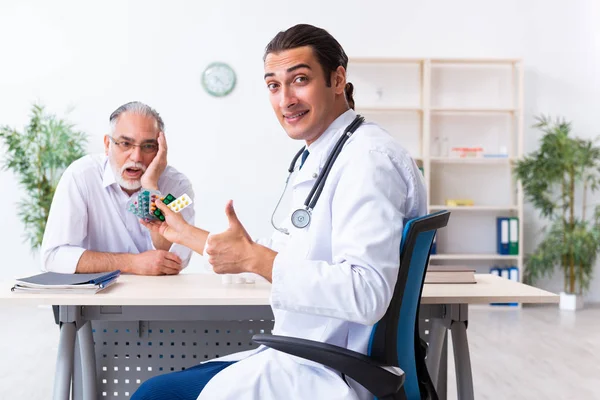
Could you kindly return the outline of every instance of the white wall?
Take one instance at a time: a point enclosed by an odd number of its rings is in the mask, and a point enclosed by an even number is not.
[[[326,28],[340,41],[350,56],[428,57],[522,57],[526,65],[526,126],[530,126],[536,113],[560,114],[573,121],[576,134],[590,138],[598,133],[595,101],[600,95],[600,84],[595,72],[600,70],[600,8],[595,0],[563,1],[522,0],[402,1],[236,1],[212,2],[108,1],[91,4],[75,1],[28,1],[0,3],[0,124],[22,127],[27,121],[30,104],[38,99],[59,115],[74,106],[69,118],[90,135],[89,152],[101,151],[109,113],[124,102],[139,99],[158,109],[166,121],[170,163],[190,176],[197,194],[197,224],[212,231],[225,228],[224,203],[233,197],[239,216],[254,237],[270,233],[269,217],[283,184],[289,159],[300,145],[288,139],[272,115],[262,77],[262,56],[265,45],[278,31],[303,21]],[[21,195],[14,176],[3,170],[0,174],[0,208],[3,216],[0,245],[3,256],[0,278],[20,276],[37,270],[39,261],[23,241],[21,224],[16,216],[15,197]],[[238,75],[238,85],[233,94],[223,99],[212,98],[201,90],[200,75],[205,66],[216,59],[231,63]],[[538,225],[536,214],[528,208],[525,223],[526,250],[531,250]],[[526,152],[537,146],[537,132],[526,129]],[[600,301],[600,269],[589,297]],[[542,283],[550,289],[561,288],[557,280]],[[200,264],[200,257],[195,257],[193,264]]]

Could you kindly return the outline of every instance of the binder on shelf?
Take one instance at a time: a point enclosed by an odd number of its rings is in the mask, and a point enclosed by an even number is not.
[[[490,274],[492,274],[507,279],[518,282],[519,280],[519,271],[516,266],[506,267],[501,268],[497,266],[493,266],[495,267],[490,268]],[[517,306],[519,303],[490,303],[490,305],[497,306]]]
[[[68,274],[49,272],[35,275],[17,280],[11,291],[25,293],[51,293],[74,294],[94,294],[114,284],[120,275],[120,270],[100,273],[84,274]]]
[[[497,217],[497,253],[503,255],[509,255],[509,218],[505,217]]]
[[[519,282],[519,272],[517,267],[515,266],[510,266],[512,267],[508,268],[509,274],[509,279],[516,282]]]
[[[495,266],[491,268],[490,269],[490,274],[500,277],[502,276],[502,268],[498,267],[499,266]],[[490,305],[495,306],[504,305],[504,303],[490,303]]]
[[[508,268],[509,274],[509,279],[512,281],[519,282],[519,271],[517,267],[516,266],[512,266]],[[513,306],[518,306],[518,303],[508,303],[508,305]]]
[[[519,255],[519,227],[518,218],[514,217],[509,217],[509,255]]]
[[[431,249],[430,252],[431,255],[433,255],[437,254],[437,232],[434,236]]]

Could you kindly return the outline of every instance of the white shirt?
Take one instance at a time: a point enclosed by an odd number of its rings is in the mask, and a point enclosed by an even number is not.
[[[329,343],[366,354],[373,325],[383,317],[391,300],[398,275],[400,244],[405,220],[426,215],[426,189],[422,175],[408,152],[393,138],[376,124],[364,122],[346,143],[330,172],[321,195],[312,213],[311,224],[305,229],[292,227],[289,217],[294,210],[301,208],[334,145],[357,114],[350,110],[336,119],[332,124],[309,148],[310,154],[302,168],[293,177],[292,206],[283,226],[291,232],[289,236],[275,232],[271,240],[271,247],[278,252],[273,265],[271,303],[275,319],[274,334]],[[201,392],[199,399],[237,399],[373,399],[361,386],[350,380],[351,388],[341,378],[338,373],[315,363],[260,346],[257,350],[222,357],[217,360],[242,360],[218,373]]]
[[[85,250],[114,253],[127,253],[136,254],[155,249],[149,232],[139,221],[137,217],[125,208],[130,196],[124,192],[116,181],[107,156],[99,154],[85,156],[71,164],[64,172],[57,187],[52,203],[41,248],[43,270],[64,273],[75,273],[78,261]],[[194,195],[191,184],[187,178],[172,167],[168,165],[158,181],[159,190],[164,195],[170,193],[176,197],[186,193],[194,200]],[[170,249],[182,259],[183,267],[187,266],[191,257],[191,250],[181,245],[173,244]],[[193,225],[195,216],[193,203],[181,212],[186,221]]]

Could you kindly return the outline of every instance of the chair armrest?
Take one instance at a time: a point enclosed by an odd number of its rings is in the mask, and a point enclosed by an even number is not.
[[[396,367],[385,366],[369,357],[357,352],[329,344],[304,339],[266,334],[255,334],[252,341],[286,353],[319,363],[336,370],[350,377],[363,386],[379,399],[398,393],[405,380],[405,374],[400,368]]]

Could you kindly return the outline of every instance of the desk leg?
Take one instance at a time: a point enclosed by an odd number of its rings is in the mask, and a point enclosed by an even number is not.
[[[474,395],[472,374],[467,336],[467,321],[453,321],[451,327],[452,339],[455,362],[457,384],[458,400],[474,400]]]
[[[440,368],[440,364],[447,331],[443,325],[435,319],[431,319],[431,326],[429,335],[428,352],[426,362],[431,379],[437,385]]]
[[[74,354],[74,363],[72,381],[72,400],[83,400],[82,389],[82,362],[80,339],[79,329],[76,336]]]
[[[57,359],[53,399],[56,400],[69,400],[70,397],[71,381],[73,371],[74,353],[76,330],[75,322],[62,322],[60,325],[60,335]]]
[[[94,343],[91,322],[87,321],[78,331],[78,340],[81,357],[81,369],[83,392],[83,400],[94,400],[97,396],[96,365]]]
[[[438,379],[436,383],[436,389],[438,396],[439,400],[447,400],[447,385],[448,371],[447,373],[448,365],[448,335],[445,336],[443,343],[442,355],[440,359],[440,366],[438,375]]]

